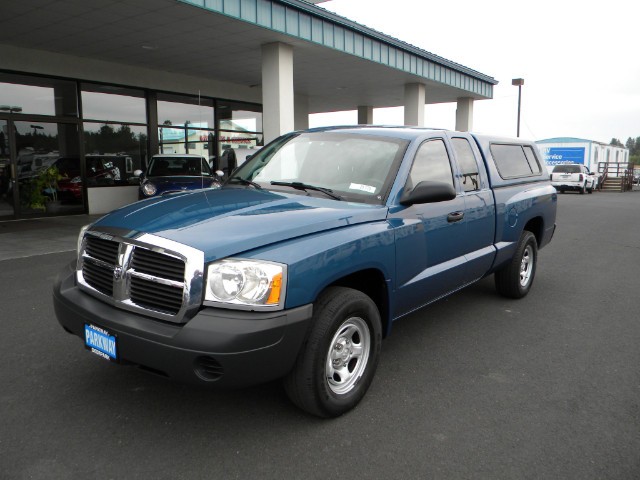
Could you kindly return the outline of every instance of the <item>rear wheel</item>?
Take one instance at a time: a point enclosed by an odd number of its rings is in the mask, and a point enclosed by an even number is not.
[[[530,232],[525,230],[522,234],[515,253],[513,257],[509,263],[495,273],[495,283],[497,291],[505,297],[518,299],[526,296],[532,285],[535,275],[538,251],[536,237]]]
[[[379,358],[381,343],[381,322],[378,310],[374,302],[366,295],[359,291],[342,287],[331,287],[322,294],[314,305],[313,324],[309,337],[301,349],[293,369],[284,380],[285,389],[292,402],[309,413],[322,417],[336,417],[355,407],[364,396],[373,379]]]
[[[579,190],[579,192],[581,195],[585,194],[586,190],[586,184],[587,183],[583,184]]]

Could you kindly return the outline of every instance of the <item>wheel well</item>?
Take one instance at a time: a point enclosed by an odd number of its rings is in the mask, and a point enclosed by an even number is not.
[[[362,271],[356,272],[335,281],[329,286],[339,286],[346,287],[361,291],[372,299],[378,308],[381,318],[383,338],[387,336],[389,317],[389,311],[387,285],[381,271],[374,269],[368,269]]]
[[[529,220],[523,229],[533,233],[539,246],[541,242],[543,235],[544,229],[544,225],[542,217],[536,217]]]

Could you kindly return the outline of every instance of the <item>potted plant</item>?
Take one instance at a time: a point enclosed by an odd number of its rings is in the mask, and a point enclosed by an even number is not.
[[[59,208],[60,202],[58,195],[58,181],[64,178],[59,172],[57,166],[51,166],[42,171],[33,184],[30,207],[33,209],[45,209],[48,213],[54,213]]]

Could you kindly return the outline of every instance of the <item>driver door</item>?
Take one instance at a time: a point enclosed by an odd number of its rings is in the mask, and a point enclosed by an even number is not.
[[[465,198],[459,193],[453,200],[434,203],[412,205],[392,215],[392,222],[401,225],[396,230],[396,257],[397,299],[395,317],[408,313],[461,287],[465,282],[465,245],[466,239]],[[424,142],[417,151],[406,186],[411,189],[421,181],[435,181],[448,183],[455,187],[453,172],[449,153],[444,138],[433,138]]]

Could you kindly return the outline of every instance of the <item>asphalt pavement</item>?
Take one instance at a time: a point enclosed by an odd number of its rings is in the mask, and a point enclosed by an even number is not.
[[[50,293],[57,271],[74,258],[77,230],[91,218],[84,216],[47,219],[23,225],[0,223],[0,479],[332,479],[638,479],[640,470],[640,191],[624,193],[565,194],[558,197],[558,227],[552,243],[541,251],[534,286],[527,298],[511,301],[495,294],[492,276],[395,323],[391,336],[383,342],[381,362],[371,388],[358,408],[335,420],[319,420],[294,408],[277,382],[242,390],[217,392],[178,384],[135,369],[113,365],[85,351],[81,340],[64,332],[55,319]]]

